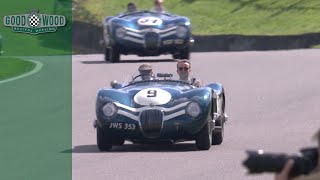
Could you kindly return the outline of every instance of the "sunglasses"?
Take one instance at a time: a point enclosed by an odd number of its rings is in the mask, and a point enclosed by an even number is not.
[[[190,69],[187,67],[178,67],[178,70],[182,71],[183,70],[187,71],[188,70]]]

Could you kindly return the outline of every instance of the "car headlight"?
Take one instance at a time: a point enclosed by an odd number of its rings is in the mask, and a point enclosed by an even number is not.
[[[195,117],[196,117],[200,114],[201,110],[200,106],[199,104],[195,102],[191,102],[191,104],[190,102],[186,108],[186,111],[190,116]]]
[[[115,104],[111,102],[108,102],[110,103],[106,103],[102,108],[102,111],[105,116],[110,117],[116,114],[117,110],[117,108]]]
[[[117,28],[115,32],[116,36],[120,38],[124,38],[126,35],[126,30],[122,28]]]
[[[183,38],[187,35],[188,29],[184,26],[180,26],[179,27],[178,26],[176,30],[176,34],[179,38]]]

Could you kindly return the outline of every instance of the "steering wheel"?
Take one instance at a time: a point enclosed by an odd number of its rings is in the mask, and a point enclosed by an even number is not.
[[[134,81],[139,77],[145,76],[144,77],[148,76],[150,79],[147,80],[155,79],[154,78],[154,76],[149,74],[142,74],[144,75],[140,74],[136,76],[131,80]],[[141,79],[143,80],[142,77]]]

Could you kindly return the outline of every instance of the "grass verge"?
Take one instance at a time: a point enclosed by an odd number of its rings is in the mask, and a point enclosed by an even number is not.
[[[35,67],[35,64],[29,61],[27,61],[15,58],[8,57],[1,57],[0,60],[0,81],[6,79],[20,75],[30,71]]]
[[[216,0],[212,1],[204,0],[167,0],[164,5],[168,11],[173,13],[189,17],[191,20],[193,33],[197,35],[239,34],[246,35],[283,35],[302,34],[316,32],[320,32],[320,25],[318,17],[320,17],[320,4],[318,0]],[[73,20],[92,23],[100,26],[103,19],[107,16],[112,16],[119,13],[125,11],[128,0],[74,0]],[[151,9],[153,0],[137,0],[133,1],[138,5],[139,9]]]

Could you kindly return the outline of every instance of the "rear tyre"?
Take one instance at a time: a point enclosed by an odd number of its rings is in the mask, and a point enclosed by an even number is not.
[[[196,139],[196,146],[198,150],[209,150],[211,146],[212,142],[212,136],[211,123],[210,125],[208,121],[204,127],[203,127],[199,133],[197,138]]]
[[[112,145],[110,137],[108,137],[107,133],[103,129],[98,126],[100,125],[97,125],[97,145],[99,150],[102,151],[110,151],[112,149]]]

